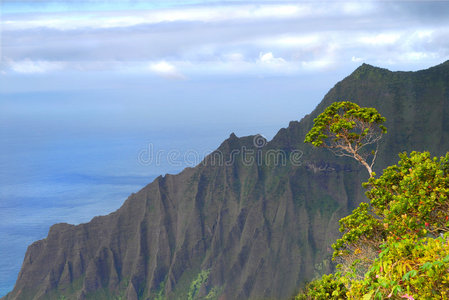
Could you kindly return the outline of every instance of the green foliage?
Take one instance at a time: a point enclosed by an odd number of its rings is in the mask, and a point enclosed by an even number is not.
[[[380,115],[375,108],[360,108],[357,104],[347,101],[343,101],[341,102],[335,102],[331,105],[322,113],[318,117],[314,119],[314,126],[305,137],[305,142],[309,142],[317,147],[325,145],[325,140],[330,137],[332,138],[332,142],[337,142],[346,138],[351,143],[359,142],[361,138],[368,136],[370,130],[374,128],[370,127],[365,127],[361,128],[359,123],[379,125],[382,133],[386,133],[386,128],[382,124],[386,119]]]
[[[398,241],[392,237],[384,244],[384,248],[375,262],[363,280],[353,282],[348,297],[352,299],[361,299],[367,295],[374,296],[380,299],[388,298],[411,297],[414,299],[449,299],[449,235],[445,234],[443,237],[433,238],[428,237],[420,238],[416,236],[404,238]]]
[[[345,285],[340,272],[334,274],[324,275],[320,279],[313,281],[306,286],[303,293],[300,294],[295,297],[295,300],[304,300],[315,299],[319,300],[332,299],[347,299],[346,294],[348,290]]]
[[[165,292],[165,281],[164,281],[162,282],[161,282],[157,291],[156,290],[155,298],[153,299],[158,300],[162,300],[166,299],[165,294],[164,296]]]
[[[202,270],[198,275],[196,279],[192,281],[191,285],[190,286],[187,299],[190,300],[196,299],[198,295],[198,293],[201,287],[206,281],[209,275],[210,271],[211,270]]]
[[[213,287],[210,291],[206,296],[204,299],[209,300],[217,300],[219,297],[221,292],[221,288],[217,287]]]
[[[384,226],[388,232],[399,237],[403,235],[411,236],[415,235],[422,237],[431,234],[435,236],[442,232],[448,232],[449,204],[449,153],[439,159],[430,157],[428,152],[420,153],[412,152],[409,158],[406,153],[400,154],[401,161],[397,165],[387,168],[379,179],[372,178],[366,186],[371,188],[366,194],[371,201],[373,213],[382,217]]]
[[[321,295],[315,293],[329,293],[329,289],[339,286],[338,291],[342,291],[341,284],[346,287],[345,296],[349,299],[449,299],[449,151],[444,157],[431,158],[429,153],[412,152],[409,157],[405,152],[399,155],[401,159],[398,164],[387,168],[379,178],[371,178],[363,185],[368,188],[366,194],[371,203],[362,203],[351,215],[340,220],[340,229],[344,234],[334,245],[334,259],[340,260],[339,271],[334,276],[326,275],[321,279],[310,284],[301,299],[312,299]]]
[[[405,152],[399,155],[401,159],[397,165],[388,167],[378,179],[372,177],[364,186],[369,188],[366,194],[371,204],[362,203],[351,215],[340,220],[340,231],[345,233],[333,246],[335,250],[334,257],[346,254],[348,249],[352,248],[359,243],[371,243],[372,247],[379,249],[381,242],[390,236],[398,240],[405,237],[423,237],[429,234],[436,236],[440,233],[449,231],[449,203],[448,199],[449,191],[449,153],[444,157],[431,159],[428,152],[421,153],[412,152],[409,158]]]
[[[316,118],[314,120],[314,127],[307,133],[304,143],[310,143],[314,146],[327,148],[339,156],[348,156],[354,158],[366,167],[371,177],[372,173],[372,169],[377,153],[377,148],[371,151],[367,150],[366,146],[377,143],[385,132],[387,132],[386,127],[382,125],[386,119],[379,114],[375,108],[371,108],[359,107],[357,104],[347,101],[335,102]],[[371,156],[371,163],[366,162]]]
[[[371,213],[369,204],[365,203],[361,203],[358,208],[355,209],[352,214],[340,220],[340,226],[339,230],[345,233],[341,239],[337,240],[333,247],[335,251],[333,257],[342,256],[348,254],[351,249],[355,251],[359,248],[360,244],[369,244],[370,247],[378,249],[380,243],[385,235],[383,228],[379,219],[375,218]]]

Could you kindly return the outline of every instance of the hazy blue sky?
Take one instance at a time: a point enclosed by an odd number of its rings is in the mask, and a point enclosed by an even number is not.
[[[128,194],[136,191],[159,174],[178,171],[188,164],[142,165],[137,159],[140,152],[151,144],[157,150],[193,150],[203,154],[214,149],[233,131],[239,136],[260,133],[270,138],[290,121],[299,119],[314,108],[332,86],[364,62],[393,70],[416,70],[436,65],[449,59],[449,1],[191,1],[75,0],[41,1],[0,0],[0,296],[11,290],[28,244],[45,236],[50,225],[56,222],[84,223],[95,215],[108,213],[118,208]]]

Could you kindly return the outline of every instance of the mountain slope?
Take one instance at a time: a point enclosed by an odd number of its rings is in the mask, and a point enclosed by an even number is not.
[[[33,243],[28,249],[15,288],[5,299],[58,299],[63,295],[69,299],[152,299],[161,296],[171,299],[187,298],[188,294],[193,298],[214,299],[285,299],[292,295],[304,282],[321,272],[329,270],[330,245],[338,236],[338,220],[349,213],[365,197],[361,182],[367,179],[366,171],[350,159],[335,158],[331,153],[305,145],[303,141],[316,116],[333,101],[348,100],[364,106],[376,107],[387,120],[388,133],[381,144],[376,172],[397,161],[397,152],[417,150],[430,150],[434,156],[449,151],[449,62],[429,69],[417,72],[393,72],[363,64],[349,76],[332,88],[315,110],[299,122],[292,122],[268,143],[259,136],[238,138],[233,134],[213,153],[195,168],[188,168],[179,174],[160,177],[137,193],[130,196],[119,210],[107,216],[96,217],[89,223],[78,225],[59,224],[52,226],[46,239]]]

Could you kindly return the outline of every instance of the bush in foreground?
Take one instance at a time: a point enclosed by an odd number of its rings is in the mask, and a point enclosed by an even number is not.
[[[363,203],[348,216],[340,220],[340,229],[344,234],[334,245],[334,259],[340,263],[335,274],[325,275],[321,278],[308,284],[304,290],[296,299],[443,299],[449,299],[449,153],[439,158],[431,158],[429,153],[412,152],[409,157],[406,153],[401,154],[399,164],[388,167],[379,178],[372,177],[364,185],[368,190],[366,194],[371,203]]]

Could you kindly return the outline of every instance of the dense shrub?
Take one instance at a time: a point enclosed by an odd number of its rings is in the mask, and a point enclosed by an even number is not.
[[[449,299],[449,153],[439,158],[431,158],[429,153],[412,152],[409,157],[406,153],[399,154],[401,159],[398,164],[388,167],[379,178],[372,177],[364,185],[368,190],[366,194],[371,203],[362,203],[351,215],[340,220],[340,229],[344,234],[333,246],[335,251],[333,258],[339,262],[338,273],[325,276],[309,284],[303,293],[297,296],[298,299]]]

